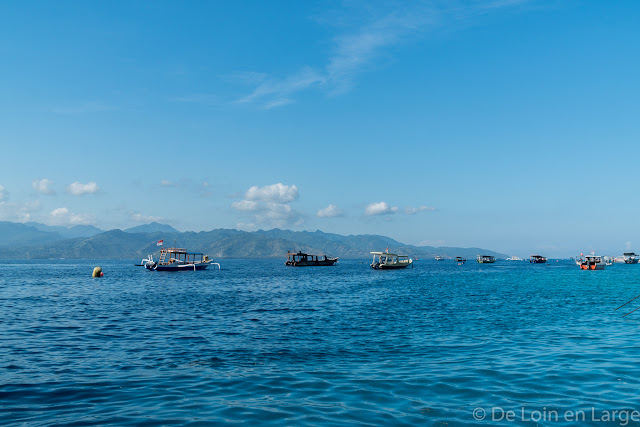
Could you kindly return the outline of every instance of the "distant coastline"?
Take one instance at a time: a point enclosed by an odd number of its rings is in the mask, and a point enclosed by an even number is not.
[[[346,236],[318,231],[312,232],[275,229],[249,232],[232,229],[217,229],[205,232],[180,232],[170,226],[156,223],[147,224],[129,229],[104,231],[93,227],[79,226],[68,229],[33,223],[0,222],[0,259],[137,259],[158,251],[157,240],[164,239],[166,245],[172,245],[175,240],[177,245],[204,252],[216,258],[258,259],[281,258],[289,251],[300,250],[310,253],[326,254],[344,259],[368,259],[371,251],[380,251],[388,247],[394,251],[422,259],[431,259],[437,255],[452,259],[459,255],[472,260],[480,253],[506,258],[505,254],[481,248],[438,247],[409,245],[381,235],[352,235]]]

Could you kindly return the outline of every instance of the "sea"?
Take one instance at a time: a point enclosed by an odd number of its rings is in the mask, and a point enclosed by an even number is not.
[[[133,265],[137,260],[50,260],[0,261],[0,425],[219,425],[362,426],[549,425],[640,425],[640,309],[640,298],[616,309],[640,294],[640,265],[615,264],[602,271],[581,271],[572,260],[552,260],[547,264],[511,261],[489,263],[419,260],[405,270],[381,271],[370,269],[368,260],[341,260],[333,267],[286,267],[282,260],[220,260],[221,268],[183,272],[154,272]],[[91,278],[95,266],[101,266],[105,277]]]

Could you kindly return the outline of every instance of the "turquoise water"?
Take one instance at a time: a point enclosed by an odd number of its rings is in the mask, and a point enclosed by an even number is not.
[[[592,425],[639,425],[640,412],[640,310],[626,317],[621,316],[640,305],[640,298],[617,312],[613,309],[640,293],[640,265],[614,265],[603,271],[583,272],[567,260],[543,265],[504,261],[492,264],[417,261],[414,268],[396,271],[374,271],[365,262],[341,261],[335,267],[289,268],[280,261],[221,260],[222,270],[173,273],[152,272],[132,265],[134,261],[0,261],[0,423],[39,425],[64,424],[193,424],[244,423],[248,425],[430,425],[505,424],[576,425],[572,412]],[[92,269],[99,264],[105,273],[104,278],[91,278]]]

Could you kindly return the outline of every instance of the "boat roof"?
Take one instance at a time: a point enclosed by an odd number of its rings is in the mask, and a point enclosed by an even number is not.
[[[378,255],[386,255],[391,256],[404,257],[408,257],[408,255],[400,255],[392,253],[384,252],[370,252],[371,254]]]
[[[626,252],[624,253],[623,254],[623,255],[628,256],[636,256],[638,255],[633,252]]]
[[[319,255],[303,253],[304,252],[296,252],[298,253],[293,252],[289,252],[285,255],[289,255],[306,256],[326,256],[325,254]]]
[[[203,255],[203,253],[195,252],[188,252],[186,249],[182,248],[167,248],[163,247],[162,249],[161,247],[161,252],[181,253],[186,254],[199,255]]]

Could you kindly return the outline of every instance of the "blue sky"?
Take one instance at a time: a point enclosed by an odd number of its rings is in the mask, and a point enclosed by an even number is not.
[[[383,234],[409,244],[479,247],[525,256],[536,251],[551,256],[568,256],[587,251],[616,254],[628,249],[640,250],[638,163],[640,76],[640,2],[606,2],[493,0],[489,1],[417,1],[404,4],[382,1],[274,2],[206,2],[126,1],[0,2],[0,142],[2,149],[0,175],[0,220],[40,222],[53,225],[91,224],[104,229],[125,228],[152,221],[170,224],[181,230],[210,230],[215,228],[319,230],[343,234]]]

